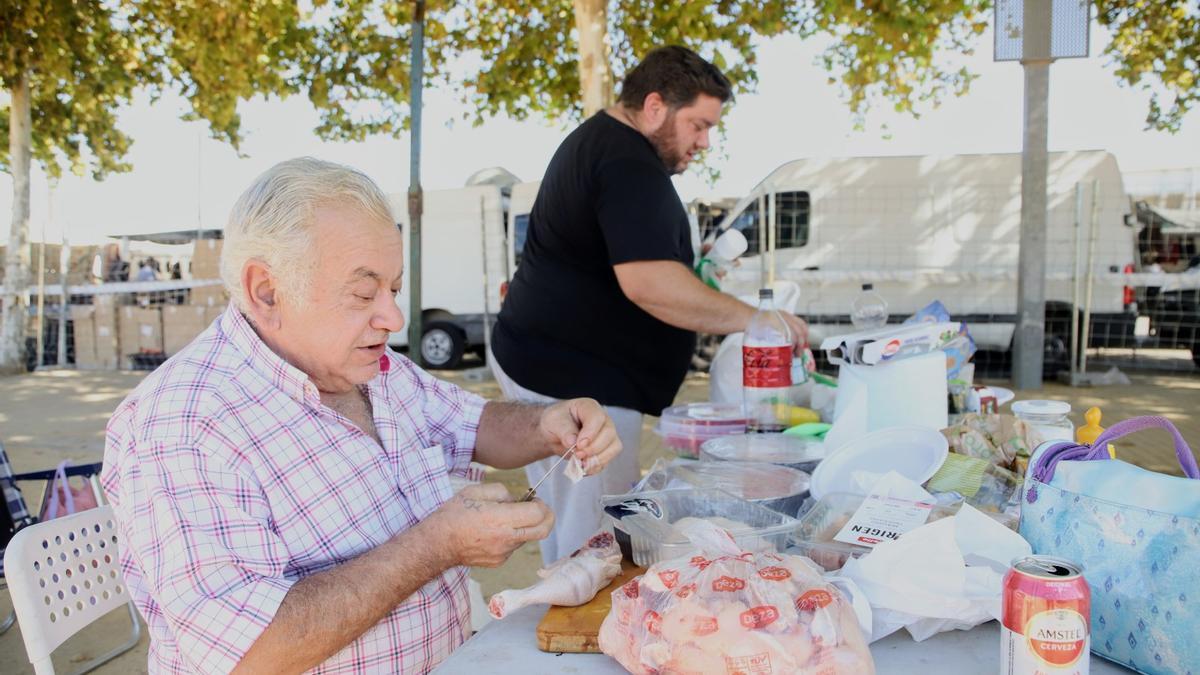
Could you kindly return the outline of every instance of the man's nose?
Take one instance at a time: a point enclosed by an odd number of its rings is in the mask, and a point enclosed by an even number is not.
[[[698,146],[701,150],[707,150],[710,146],[710,141],[709,136],[711,130],[705,129],[701,134],[699,139]]]
[[[398,332],[404,327],[405,323],[404,315],[396,301],[396,297],[386,293],[386,300],[383,307],[376,314],[372,323],[372,327],[381,330],[385,330],[389,332]]]

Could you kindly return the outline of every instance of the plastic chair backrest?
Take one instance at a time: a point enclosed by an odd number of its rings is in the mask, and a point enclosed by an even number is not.
[[[50,654],[68,638],[109,612],[129,602],[129,594],[120,573],[117,550],[117,530],[111,506],[100,507],[27,527],[15,533],[4,554],[5,573],[29,659],[37,673],[52,673]]]

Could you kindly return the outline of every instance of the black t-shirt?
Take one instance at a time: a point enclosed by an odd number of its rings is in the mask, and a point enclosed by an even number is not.
[[[493,332],[492,350],[504,372],[521,386],[553,398],[594,397],[603,404],[629,408],[656,416],[670,404],[685,376],[695,345],[695,333],[660,322],[630,301],[621,290],[612,266],[631,261],[674,260],[691,268],[693,255],[687,216],[665,166],[646,136],[601,111],[583,123],[565,139],[551,160],[531,212],[526,244]]]

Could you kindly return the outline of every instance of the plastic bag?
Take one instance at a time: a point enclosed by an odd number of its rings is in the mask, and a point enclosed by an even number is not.
[[[700,519],[687,527],[686,535],[700,551],[698,555],[662,561],[612,593],[612,608],[599,633],[599,647],[632,673],[754,673],[758,675],[801,673],[830,675],[874,673],[874,665],[854,610],[835,587],[826,582],[814,563],[800,556],[741,550],[726,531]]]
[[[42,522],[94,508],[98,506],[97,500],[89,484],[84,480],[82,486],[73,486],[65,472],[70,460],[64,460],[58,466],[46,496],[40,516]]]

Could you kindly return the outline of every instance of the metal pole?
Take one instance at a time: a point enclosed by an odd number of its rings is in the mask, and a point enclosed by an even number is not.
[[[423,331],[422,318],[422,296],[421,273],[422,269],[421,246],[421,220],[423,209],[423,194],[420,182],[421,103],[423,83],[423,25],[425,9],[424,0],[415,0],[412,27],[410,93],[410,186],[408,192],[409,232],[409,259],[408,278],[410,296],[408,341],[410,359],[419,366],[423,365],[420,346]]]
[[[766,195],[760,195],[758,206],[759,255],[760,271],[760,288],[768,288],[770,282],[769,278],[768,257],[766,246],[767,242],[766,229]]]
[[[36,361],[35,370],[40,368],[44,365],[45,349],[44,343],[45,337],[45,323],[44,319],[45,299],[46,219],[43,219],[39,259],[37,312],[36,327]]]
[[[486,209],[486,198],[481,196],[480,203],[481,246],[482,258],[483,292],[483,329],[485,353],[490,353],[490,295],[488,265],[488,248],[489,242],[487,234]]]
[[[1092,185],[1090,221],[1086,277],[1086,285],[1081,342],[1080,373],[1086,373],[1087,365],[1087,352],[1090,330],[1091,311],[1093,295],[1097,222],[1098,218],[1099,198],[1099,180],[1093,180]]]
[[[1071,381],[1075,382],[1074,374],[1076,373],[1079,359],[1079,318],[1080,294],[1080,248],[1082,240],[1081,232],[1082,228],[1083,194],[1083,188],[1082,183],[1077,183],[1075,187],[1074,234],[1074,252],[1072,272],[1072,306],[1070,346],[1070,366],[1069,370],[1072,376]]]
[[[70,256],[70,248],[66,233],[66,227],[64,222],[63,230],[62,247],[60,267],[60,300],[59,323],[57,346],[57,366],[62,367],[67,366],[66,351],[66,328],[68,308],[68,271]]]
[[[776,258],[775,253],[777,244],[776,240],[777,222],[777,213],[776,194],[773,190],[768,196],[768,213],[766,229],[767,231],[767,248],[768,264],[767,287],[773,287],[776,277]]]
[[[1027,0],[1023,10],[1024,130],[1022,161],[1022,194],[1020,231],[1017,318],[1013,349],[1013,382],[1018,390],[1039,389],[1042,384],[1045,326],[1045,287],[1047,202],[1047,142],[1051,1],[1047,0]]]

